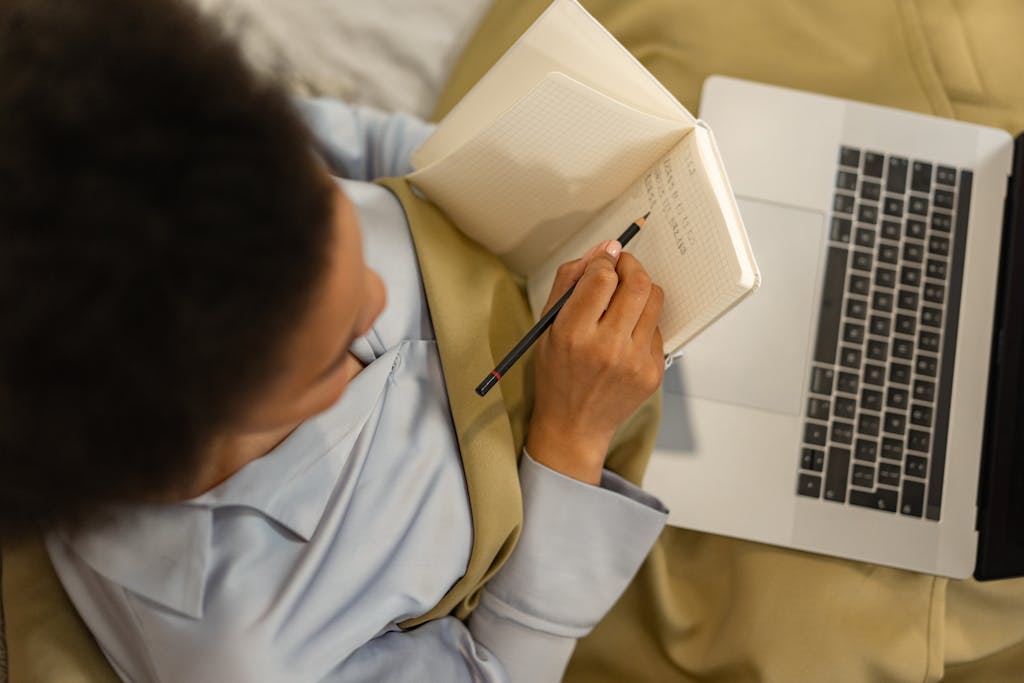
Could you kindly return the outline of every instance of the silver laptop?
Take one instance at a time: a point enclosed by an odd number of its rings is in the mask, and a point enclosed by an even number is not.
[[[672,508],[669,524],[799,549],[953,577],[979,576],[979,484],[984,491],[983,453],[995,437],[989,433],[996,409],[992,382],[993,341],[1004,323],[997,307],[1008,276],[1006,239],[1009,229],[1006,205],[1015,142],[1005,131],[723,77],[711,77],[704,86],[700,114],[714,131],[765,281],[760,291],[688,346],[666,377],[662,428],[644,485]],[[994,479],[1024,481],[1019,467]],[[1011,452],[1020,436],[1007,435]]]

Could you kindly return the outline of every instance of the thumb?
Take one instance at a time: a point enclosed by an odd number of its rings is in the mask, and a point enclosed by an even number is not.
[[[588,265],[595,255],[600,253],[608,243],[607,240],[594,246],[582,257],[562,264],[557,270],[550,294],[543,310],[542,315],[582,277]]]

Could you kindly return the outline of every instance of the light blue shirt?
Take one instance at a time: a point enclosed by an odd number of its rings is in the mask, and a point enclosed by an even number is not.
[[[319,681],[554,681],[560,679],[576,642],[604,615],[628,584],[666,520],[664,508],[653,498],[607,471],[599,488],[569,479],[523,456],[519,470],[525,521],[517,548],[483,593],[480,606],[466,623],[449,616],[406,631],[396,625],[433,607],[466,570],[472,542],[472,524],[464,476],[414,250],[402,208],[386,189],[360,180],[407,172],[409,154],[431,129],[408,116],[390,116],[326,101],[299,102],[332,169],[357,180],[341,181],[361,217],[367,263],[381,274],[388,291],[388,305],[371,330],[352,349],[367,365],[333,407],[304,423],[277,447],[202,496],[176,504],[117,507],[95,524],[73,535],[58,531],[47,536],[47,548],[63,584],[115,670],[128,681],[248,682]]]

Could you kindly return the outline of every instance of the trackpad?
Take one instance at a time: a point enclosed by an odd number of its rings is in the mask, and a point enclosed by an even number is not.
[[[763,281],[759,290],[716,323],[684,349],[684,357],[669,371],[680,371],[679,382],[666,381],[666,391],[672,391],[673,383],[681,394],[792,415],[801,414],[808,354],[813,341],[814,303],[817,298],[816,285],[822,254],[824,235],[824,217],[817,212],[740,198],[738,202]]]

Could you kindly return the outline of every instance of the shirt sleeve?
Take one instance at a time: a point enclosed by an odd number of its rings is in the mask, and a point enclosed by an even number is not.
[[[369,107],[349,105],[334,99],[321,98],[317,99],[298,99],[294,102],[314,136],[319,151],[334,174],[354,180],[372,181],[377,178],[404,175],[412,171],[410,159],[412,152],[432,133],[434,126],[406,113],[386,113]]]
[[[599,488],[585,484],[538,464],[525,451],[520,466],[525,525],[515,552],[484,590],[481,603],[466,624],[452,617],[436,620],[411,630],[387,632],[358,649],[343,665],[336,680],[346,683],[418,680],[470,681],[546,683],[561,680],[578,638],[588,634],[625,590],[665,524],[668,512],[657,499],[606,469]]]
[[[667,520],[667,511],[657,499],[606,469],[599,488],[562,475],[536,462],[525,451],[519,467],[524,511],[523,531],[514,554],[485,588],[480,605],[468,622],[474,637],[501,661],[512,681],[560,681],[577,639],[587,634],[616,602],[640,566]]]

